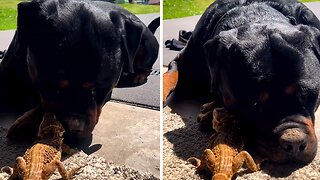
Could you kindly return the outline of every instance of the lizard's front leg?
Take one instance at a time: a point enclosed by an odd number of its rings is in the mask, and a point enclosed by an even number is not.
[[[209,170],[214,173],[215,166],[217,159],[216,155],[215,155],[211,149],[205,149],[204,153],[203,154],[202,161],[206,162],[205,164],[204,162],[204,167],[205,165],[206,164]]]
[[[16,158],[17,166],[17,167],[19,171],[23,176],[25,175],[27,171],[27,167],[26,162],[23,158],[24,157],[20,157],[20,156]]]
[[[55,163],[58,168],[58,170],[60,174],[63,177],[60,179],[64,180],[68,180],[72,178],[82,167],[83,166],[77,167],[79,168],[74,168],[68,171],[65,168],[61,161],[56,160]]]
[[[245,162],[249,169],[253,171],[258,171],[258,167],[251,156],[247,151],[241,151],[240,153],[236,155],[234,159],[233,158],[232,170],[234,174],[241,168],[244,162]]]
[[[23,177],[24,176],[27,170],[26,169],[26,163],[24,159],[22,158],[24,157],[17,157],[16,160],[16,164],[14,166],[12,175],[10,176],[8,180],[12,180],[17,179],[20,175],[20,173]]]
[[[20,175],[19,176],[19,171],[16,163],[13,168],[13,172],[12,173],[8,179],[9,180],[13,180],[17,179]]]
[[[65,180],[69,180],[71,178],[68,173],[61,161],[57,160],[56,159],[55,164],[57,167],[59,172],[62,177],[61,179]]]
[[[192,164],[196,167],[197,171],[201,171],[202,170],[207,166],[212,171],[214,170],[214,166],[216,159],[215,155],[213,153],[210,149],[205,149],[205,150],[201,158],[201,160],[197,158],[193,157],[192,157],[186,160]]]
[[[42,179],[49,179],[52,174],[53,174],[57,167],[56,159],[55,161],[53,161],[43,167],[42,175]]]

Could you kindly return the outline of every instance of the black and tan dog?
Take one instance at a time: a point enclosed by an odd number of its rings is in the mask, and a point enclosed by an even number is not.
[[[314,128],[315,112],[319,104],[320,76],[320,49],[319,44],[320,36],[320,22],[308,8],[299,2],[292,0],[217,0],[206,10],[197,24],[187,45],[182,51],[169,65],[169,70],[164,75],[164,87],[163,91],[164,103],[169,93],[174,91],[178,94],[206,94],[211,91],[211,100],[215,102],[217,106],[222,106],[239,115],[244,121],[246,133],[260,153],[269,159],[278,162],[285,162],[289,161],[306,163],[312,161],[316,154],[317,148],[317,141]],[[208,112],[213,108],[212,104],[205,104],[202,109],[200,121],[212,118]],[[207,123],[199,122],[203,125]]]
[[[35,137],[38,125],[44,112],[50,112],[55,113],[57,117],[62,123],[66,130],[66,138],[74,141],[89,137],[98,121],[101,109],[106,102],[110,100],[112,91],[119,83],[123,86],[137,86],[145,83],[154,63],[157,58],[159,45],[153,33],[155,29],[150,30],[135,16],[122,8],[110,3],[97,1],[73,0],[62,1],[58,0],[35,0],[31,2],[23,2],[18,5],[18,17],[16,33],[0,65],[0,109],[1,113],[14,112],[20,113],[27,112],[16,121],[9,131],[8,137],[16,139]]]

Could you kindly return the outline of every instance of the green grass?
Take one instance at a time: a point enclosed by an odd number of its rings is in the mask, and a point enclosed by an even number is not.
[[[163,0],[163,19],[167,19],[178,18],[202,14],[205,10],[214,0]],[[299,0],[302,2],[311,2],[320,1],[320,0]]]
[[[160,11],[160,6],[156,5],[149,5],[133,4],[119,4],[117,5],[121,6],[131,12],[135,14],[144,14],[155,13],[159,13]]]
[[[205,10],[213,1],[214,0],[163,0],[163,19],[168,19],[184,17],[189,16],[197,15],[202,14]]]
[[[17,4],[23,0],[0,0],[0,30],[16,29],[17,9]],[[160,6],[150,5],[127,4],[126,4],[118,4],[123,7],[129,11],[135,14],[139,14],[156,13],[160,12]]]
[[[13,29],[17,28],[16,27],[17,12],[16,9],[18,3],[22,1],[18,0],[0,0],[0,30]]]
[[[0,20],[1,18],[0,25],[0,30],[13,29],[17,28],[16,27],[16,23],[17,11],[14,9],[0,9]]]

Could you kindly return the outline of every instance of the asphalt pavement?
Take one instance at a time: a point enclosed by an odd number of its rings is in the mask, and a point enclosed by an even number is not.
[[[145,84],[137,87],[125,88],[115,88],[112,95],[112,100],[143,107],[146,107],[154,109],[159,109],[160,107],[160,103],[159,105],[160,99],[160,65],[159,54],[157,60],[153,66],[153,70],[148,78],[148,82]],[[137,15],[141,20],[143,22],[147,25],[154,19],[160,16],[158,15],[160,14],[148,14],[146,15]],[[159,27],[155,33],[155,35],[161,47],[161,44],[159,40],[160,38],[160,29]]]

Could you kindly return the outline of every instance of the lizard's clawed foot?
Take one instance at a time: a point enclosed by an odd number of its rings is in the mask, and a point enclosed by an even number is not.
[[[191,157],[187,159],[187,162],[195,166],[195,168],[198,168],[201,164],[201,160],[197,158],[193,157]]]
[[[9,166],[6,166],[2,167],[0,172],[7,173],[8,175],[12,175],[13,173],[13,168],[12,168]]]

